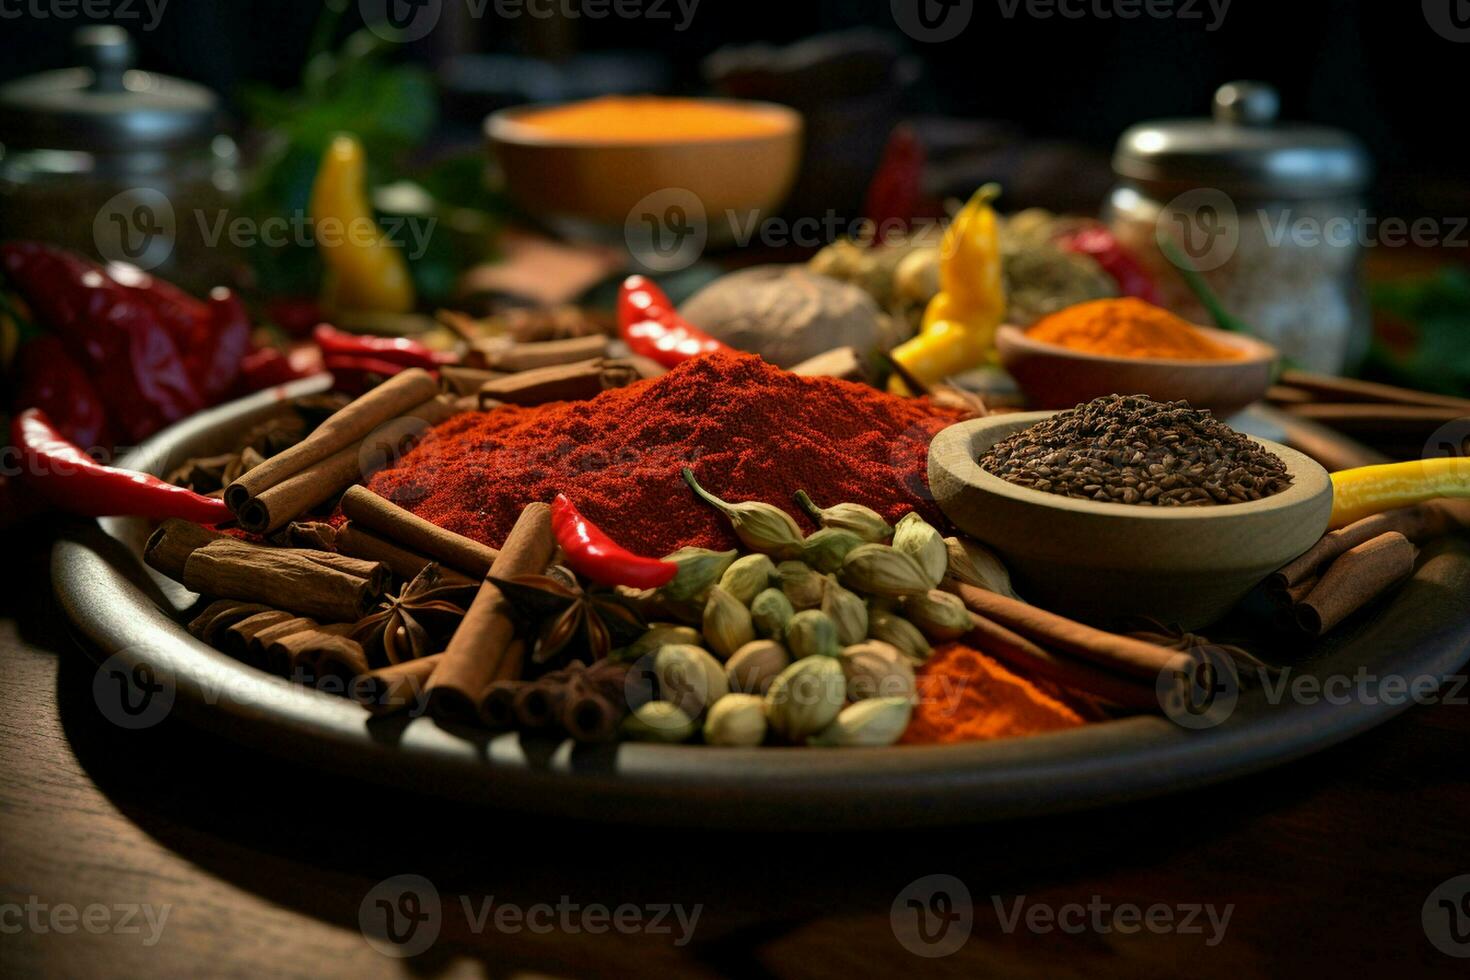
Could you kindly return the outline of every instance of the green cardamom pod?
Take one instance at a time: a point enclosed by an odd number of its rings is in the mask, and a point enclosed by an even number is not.
[[[723,666],[705,650],[696,645],[664,645],[654,657],[654,674],[658,681],[660,700],[675,705],[691,718],[697,717],[728,693],[728,683]]]
[[[916,684],[913,666],[908,657],[897,648],[885,642],[871,640],[844,648],[840,660],[847,685],[847,699],[852,702],[871,698],[900,697],[911,699],[915,696]]]
[[[824,509],[818,508],[805,491],[797,491],[796,498],[799,505],[820,527],[850,531],[866,543],[885,543],[892,537],[894,529],[875,511],[865,506],[852,503],[843,503]]]
[[[869,619],[868,604],[863,598],[840,585],[835,577],[829,576],[824,592],[821,609],[836,625],[838,642],[844,647],[860,642],[867,637]]]
[[[888,545],[876,544],[865,544],[849,552],[841,573],[843,583],[859,593],[896,598],[922,594],[933,588],[926,573],[911,556]]]
[[[835,572],[840,568],[848,553],[865,542],[853,532],[836,528],[824,528],[807,537],[803,550],[802,561],[823,573]]]
[[[932,649],[928,641],[919,629],[903,617],[891,612],[881,611],[871,611],[869,621],[869,634],[871,639],[882,641],[895,647],[907,656],[917,661],[924,661],[930,656]]]
[[[819,607],[825,590],[826,580],[822,575],[803,562],[792,560],[780,562],[777,569],[782,591],[790,602],[794,610],[805,610]]]
[[[673,624],[657,623],[650,625],[648,631],[626,647],[613,654],[618,661],[633,662],[647,655],[656,654],[662,646],[674,644],[701,645],[703,641],[700,633],[691,627]]]
[[[754,626],[758,635],[763,638],[780,641],[784,639],[789,622],[795,611],[791,602],[780,588],[768,588],[756,596],[752,601],[750,608]]]
[[[967,538],[944,538],[947,550],[947,577],[959,582],[1023,601],[1013,587],[1008,569],[992,551],[984,546]]]
[[[820,656],[798,660],[776,677],[765,696],[766,717],[771,728],[787,741],[798,742],[826,728],[842,709],[845,700],[846,682],[837,658]]]
[[[685,547],[663,558],[679,567],[674,578],[657,591],[660,597],[677,602],[697,600],[701,599],[710,587],[718,583],[725,572],[737,558],[738,551],[717,552],[701,548]]]
[[[700,499],[719,510],[730,522],[735,535],[750,549],[782,559],[796,558],[800,555],[804,541],[802,533],[794,518],[779,507],[759,501],[753,501],[731,504],[711,494],[698,484],[691,469],[686,467],[681,471],[685,481]]]
[[[698,729],[697,723],[678,707],[667,702],[656,701],[646,703],[632,710],[621,723],[621,733],[624,738],[637,741],[676,743],[687,741]]]
[[[766,589],[776,577],[776,567],[769,557],[763,554],[752,554],[738,559],[726,569],[719,582],[720,586],[741,602],[748,606],[760,592]]]
[[[704,740],[709,745],[748,747],[760,745],[766,736],[767,726],[763,697],[747,694],[730,694],[715,704],[710,710],[704,724]]]
[[[730,657],[725,666],[726,674],[730,689],[737,692],[764,694],[776,676],[791,664],[791,657],[782,644],[772,640],[757,640],[743,646]]]
[[[892,544],[895,549],[912,557],[922,569],[931,589],[940,586],[947,569],[949,558],[948,549],[940,533],[916,513],[910,513],[900,520],[895,530]]]
[[[727,658],[742,646],[756,638],[751,612],[746,606],[724,589],[717,585],[710,589],[702,617],[702,632],[710,650],[722,658]]]
[[[794,615],[787,628],[786,645],[794,658],[800,659],[812,656],[837,656],[841,650],[836,625],[830,617],[818,610],[804,610]]]
[[[863,700],[844,708],[827,728],[807,740],[807,745],[823,747],[881,747],[893,745],[901,738],[911,719],[913,706],[910,699],[901,696]]]
[[[924,633],[931,641],[942,642],[956,639],[970,632],[974,628],[970,612],[957,596],[938,590],[933,590],[924,595],[907,597],[903,602],[904,616]]]

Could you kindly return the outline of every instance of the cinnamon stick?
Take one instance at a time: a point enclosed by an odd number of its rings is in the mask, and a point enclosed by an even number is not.
[[[290,623],[299,619],[293,613],[278,609],[269,609],[240,619],[223,630],[219,637],[218,648],[237,659],[258,667],[266,667],[263,657],[259,655],[262,649],[252,645],[252,639],[258,633],[284,623]]]
[[[177,582],[182,580],[186,560],[196,550],[226,535],[178,518],[171,518],[162,522],[151,534],[144,547],[144,559],[146,564]]]
[[[965,639],[979,649],[1023,673],[1037,675],[1070,690],[1089,695],[1119,707],[1141,710],[1158,710],[1160,706],[1154,687],[1079,661],[1058,657],[1026,638],[973,611],[970,616],[974,627]]]
[[[447,365],[440,368],[441,384],[445,391],[457,396],[473,395],[477,393],[482,385],[490,381],[507,376],[502,372],[453,365]]]
[[[949,579],[943,587],[959,596],[971,612],[980,614],[1035,642],[1046,649],[1079,657],[1118,671],[1152,681],[1175,661],[1178,652],[1157,645],[1097,629],[1008,597]]]
[[[1324,567],[1351,549],[1389,532],[1397,532],[1412,542],[1420,543],[1456,530],[1470,529],[1470,501],[1440,499],[1413,506],[1381,512],[1325,534],[1312,548],[1272,575],[1267,584],[1278,592],[1297,586],[1306,579],[1321,572]]]
[[[385,499],[363,486],[352,486],[344,493],[339,506],[356,528],[369,530],[386,540],[410,551],[422,554],[448,567],[477,579],[483,579],[488,573],[498,554],[496,549],[438,526]]]
[[[606,390],[623,387],[642,379],[636,367],[618,359],[596,358],[589,360],[534,369],[508,375],[486,382],[478,391],[482,411],[493,403],[533,406],[556,401],[571,401],[588,400]]]
[[[336,539],[338,552],[365,560],[381,562],[389,568],[395,576],[406,581],[411,580],[433,561],[433,559],[401,547],[348,522],[337,529]]]
[[[303,470],[362,440],[377,427],[427,401],[438,393],[438,384],[432,375],[422,369],[410,368],[356,399],[327,419],[302,441],[270,458],[243,474],[225,489],[224,501],[237,515],[248,501]]]
[[[1294,610],[1295,620],[1302,630],[1313,636],[1319,636],[1328,631],[1413,572],[1418,550],[1404,535],[1397,532],[1387,532],[1349,550],[1332,562],[1318,584]]]
[[[336,496],[349,487],[391,462],[425,431],[455,414],[453,400],[447,396],[435,396],[372,431],[364,439],[351,443],[327,457],[306,467],[243,503],[236,511],[241,526],[254,533],[268,534]]]
[[[436,654],[367,672],[356,677],[350,687],[350,694],[373,715],[385,715],[412,708],[417,709],[412,713],[419,714],[424,700],[428,680],[443,660],[445,653]]]
[[[1310,373],[1289,369],[1281,374],[1280,384],[1307,392],[1320,400],[1342,402],[1367,402],[1427,406],[1453,409],[1460,415],[1470,415],[1470,400],[1420,391],[1378,383]]]
[[[445,657],[430,679],[428,687],[430,709],[437,717],[475,719],[479,697],[493,681],[518,677],[522,665],[514,654],[518,646],[512,643],[515,631],[512,607],[491,578],[506,579],[544,572],[556,546],[550,523],[550,507],[541,503],[532,503],[523,510],[465,616],[445,649]]]
[[[382,595],[389,578],[386,566],[336,554],[305,549],[269,548],[223,537],[190,553],[180,580],[190,590],[215,597],[269,603],[293,612],[329,622],[347,622],[361,619]]]
[[[602,662],[582,671],[574,671],[569,678],[559,720],[562,728],[576,741],[585,743],[600,742],[611,740],[627,710],[627,701],[623,688],[629,669],[626,665],[621,668]]]
[[[602,356],[606,353],[608,338],[603,335],[589,335],[567,339],[532,342],[515,342],[503,337],[477,341],[472,344],[473,359],[479,362],[476,366],[495,371],[517,372],[552,366],[572,363]]]
[[[195,637],[208,644],[217,647],[221,645],[221,633],[235,623],[249,616],[262,612],[272,611],[270,606],[257,603],[248,603],[235,600],[215,600],[207,605],[187,626],[188,631]]]
[[[512,727],[516,719],[514,704],[518,693],[527,682],[519,680],[500,680],[491,683],[482,694],[477,711],[479,719],[489,728],[500,729]]]

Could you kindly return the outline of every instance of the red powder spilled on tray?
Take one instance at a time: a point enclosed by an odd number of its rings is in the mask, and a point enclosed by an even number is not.
[[[892,522],[914,508],[938,527],[948,526],[927,490],[927,449],[933,435],[962,416],[920,400],[900,399],[863,385],[833,379],[797,377],[748,354],[716,354],[692,360],[662,377],[603,393],[592,400],[464,413],[438,426],[394,467],[375,476],[370,488],[434,523],[496,547],[502,543],[524,505],[565,492],[586,515],[625,546],[645,554],[662,555],[687,545],[723,549],[736,546],[725,519],[695,498],[679,476],[681,467],[691,465],[703,487],[729,501],[760,500],[782,507],[808,526],[791,499],[798,488],[807,490],[820,507],[848,501],[870,506]]]
[[[983,653],[957,643],[938,648],[916,673],[919,701],[901,744],[942,744],[1016,737],[1079,727],[1087,722],[1076,710]]]

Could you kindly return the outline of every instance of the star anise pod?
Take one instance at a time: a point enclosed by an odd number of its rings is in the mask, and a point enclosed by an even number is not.
[[[506,579],[492,579],[516,610],[536,627],[536,640],[531,656],[532,663],[540,665],[550,663],[580,640],[587,655],[594,661],[604,659],[612,649],[626,644],[646,632],[646,624],[616,593],[584,590],[570,571],[556,565],[544,575],[529,575]]]
[[[477,583],[444,569],[436,563],[430,563],[395,596],[390,596],[355,626],[350,636],[361,644],[370,658],[395,664],[429,655],[434,652],[437,643],[445,639],[464,616],[478,589]]]
[[[1124,625],[1124,633],[1132,638],[1187,653],[1212,649],[1230,657],[1239,666],[1270,672],[1278,669],[1239,646],[1215,642],[1201,635],[1186,631],[1175,624],[1166,624],[1150,617],[1139,616],[1129,619]]]

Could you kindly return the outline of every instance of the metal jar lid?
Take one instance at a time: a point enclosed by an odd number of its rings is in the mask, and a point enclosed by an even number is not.
[[[1365,147],[1352,135],[1332,128],[1276,121],[1281,103],[1275,89],[1263,83],[1243,81],[1226,84],[1215,93],[1213,119],[1166,120],[1137,125],[1127,130],[1119,140],[1112,166],[1123,179],[1177,188],[1207,187],[1261,197],[1315,198],[1355,194],[1367,187],[1372,165]]]
[[[85,66],[39,73],[0,86],[0,139],[12,147],[113,152],[163,149],[207,141],[218,133],[219,100],[211,90],[191,82],[131,68],[136,53],[128,32],[116,26],[95,26],[77,30],[73,40]]]

